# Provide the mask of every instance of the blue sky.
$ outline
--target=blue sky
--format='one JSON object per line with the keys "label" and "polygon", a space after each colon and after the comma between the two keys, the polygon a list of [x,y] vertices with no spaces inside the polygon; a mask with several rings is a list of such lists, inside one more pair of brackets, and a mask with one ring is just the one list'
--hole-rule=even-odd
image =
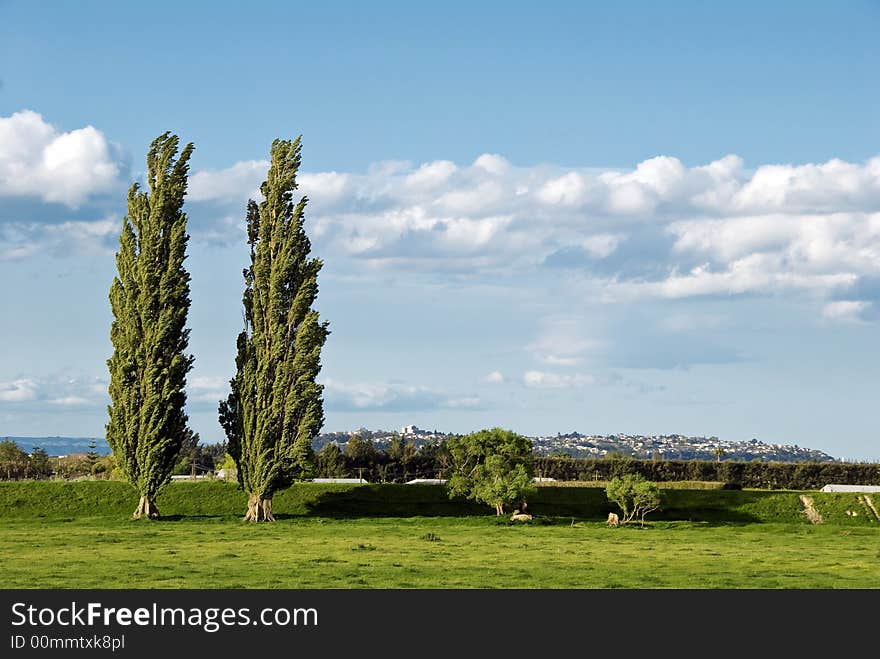
{"label": "blue sky", "polygon": [[798,444],[850,459],[880,459],[876,412],[880,355],[876,349],[880,299],[880,64],[880,2],[599,3],[349,3],[52,3],[0,2],[0,271],[4,322],[0,324],[0,435],[103,435],[110,317],[107,300],[126,189],[142,177],[147,144],[166,129],[195,144],[188,201],[192,285],[190,419],[205,441],[222,439],[215,408],[232,373],[245,252],[242,225],[247,197],[256,195],[272,138],[304,135],[301,191],[310,197],[306,220],[316,254],[325,260],[316,307],[332,326],[324,354],[327,430],[418,426],[463,432],[497,424],[525,433],[681,433]]}

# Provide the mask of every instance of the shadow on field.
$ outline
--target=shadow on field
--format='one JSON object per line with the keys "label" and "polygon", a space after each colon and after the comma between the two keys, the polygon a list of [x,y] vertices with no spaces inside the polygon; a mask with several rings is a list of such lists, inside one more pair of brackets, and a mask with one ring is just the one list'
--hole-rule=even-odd
{"label": "shadow on field", "polygon": [[405,486],[389,484],[369,484],[355,487],[346,490],[326,491],[319,494],[313,499],[305,503],[305,515],[335,518],[372,517],[413,517],[462,516],[483,515],[493,512],[488,506],[457,498],[450,500],[445,487],[430,485],[413,485]]}
{"label": "shadow on field", "polygon": [[749,523],[768,521],[756,515],[754,511],[759,510],[767,499],[768,492],[716,490],[661,490],[661,509],[650,514],[650,519],[658,521],[686,521],[712,524]]}
{"label": "shadow on field", "polygon": [[[273,512],[278,519],[293,519],[314,516],[330,518],[399,517],[494,517],[493,507],[472,501],[449,497],[447,487],[440,485],[298,483],[274,494]],[[84,517],[129,518],[137,503],[137,495],[128,484],[110,481],[78,482],[31,482],[0,483],[0,519],[72,521]],[[682,521],[714,524],[735,523],[778,522],[807,524],[797,492],[773,490],[661,489],[661,509],[650,514],[648,521]],[[157,504],[165,522],[226,520],[241,519],[246,509],[247,496],[234,482],[173,483],[159,496]],[[579,487],[542,486],[528,496],[528,511],[537,517],[566,518],[597,522],[606,520],[609,512],[619,512],[617,506],[607,501],[604,488],[587,486]],[[847,512],[859,505],[851,494],[841,495],[812,493],[825,517],[847,523],[869,523],[869,516],[847,517]]]}
{"label": "shadow on field", "polygon": [[[296,488],[277,493],[273,506],[276,520],[300,519],[304,517],[353,518],[496,516],[490,506],[461,498],[449,498],[447,487],[434,485],[367,484],[347,487]],[[710,524],[749,523],[768,521],[765,514],[755,515],[758,511],[772,514],[771,510],[765,511],[768,493],[755,491],[689,490],[661,490],[661,510],[651,513],[648,519],[652,521],[686,521]],[[573,518],[584,521],[604,521],[610,512],[619,512],[617,506],[608,501],[603,488],[541,486],[528,499],[528,509],[536,518],[553,519]],[[182,519],[229,519],[228,515],[196,514],[168,515],[167,521]],[[243,509],[231,515],[237,518]]]}
{"label": "shadow on field", "polygon": [[[151,521],[160,522],[202,521],[227,521],[236,516],[231,515],[214,514],[171,514],[167,515],[162,515],[159,519]],[[238,516],[243,518],[243,514]]]}

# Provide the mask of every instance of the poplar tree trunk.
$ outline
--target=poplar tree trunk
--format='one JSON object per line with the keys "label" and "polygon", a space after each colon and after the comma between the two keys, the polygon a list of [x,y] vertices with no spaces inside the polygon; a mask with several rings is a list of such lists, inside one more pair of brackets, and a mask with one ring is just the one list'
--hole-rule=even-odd
{"label": "poplar tree trunk", "polygon": [[271,496],[266,498],[256,494],[250,494],[248,502],[247,512],[243,520],[252,522],[267,521],[274,522],[275,518],[272,514],[272,500]]}
{"label": "poplar tree trunk", "polygon": [[146,496],[141,496],[139,502],[138,506],[133,515],[135,519],[140,519],[143,517],[150,519],[158,519],[160,516],[158,509],[155,504],[156,503]]}

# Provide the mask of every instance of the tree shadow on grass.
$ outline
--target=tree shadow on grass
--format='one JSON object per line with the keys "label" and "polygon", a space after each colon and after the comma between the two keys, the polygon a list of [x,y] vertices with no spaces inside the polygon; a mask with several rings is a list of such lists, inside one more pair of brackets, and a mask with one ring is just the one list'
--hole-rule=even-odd
{"label": "tree shadow on grass", "polygon": [[459,498],[450,499],[445,487],[433,485],[401,485],[367,484],[344,490],[322,492],[313,499],[304,503],[305,515],[332,518],[379,517],[453,517],[483,515],[492,512],[488,506]]}

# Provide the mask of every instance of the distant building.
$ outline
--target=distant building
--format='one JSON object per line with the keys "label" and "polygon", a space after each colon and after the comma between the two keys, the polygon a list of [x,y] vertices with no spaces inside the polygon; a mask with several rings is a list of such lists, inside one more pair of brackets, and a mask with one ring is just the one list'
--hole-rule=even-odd
{"label": "distant building", "polygon": [[829,484],[827,484],[821,488],[821,492],[840,492],[863,493],[880,493],[880,486],[868,485]]}
{"label": "distant building", "polygon": [[401,434],[417,434],[422,431],[416,426],[414,425],[409,425],[401,428]]}
{"label": "distant building", "polygon": [[445,479],[436,479],[422,478],[418,478],[407,482],[406,484],[411,485],[441,485],[446,483],[448,481]]}
{"label": "distant building", "polygon": [[235,468],[227,469],[222,468],[217,471],[216,476],[217,478],[225,480],[232,480],[237,478],[237,471]]}

